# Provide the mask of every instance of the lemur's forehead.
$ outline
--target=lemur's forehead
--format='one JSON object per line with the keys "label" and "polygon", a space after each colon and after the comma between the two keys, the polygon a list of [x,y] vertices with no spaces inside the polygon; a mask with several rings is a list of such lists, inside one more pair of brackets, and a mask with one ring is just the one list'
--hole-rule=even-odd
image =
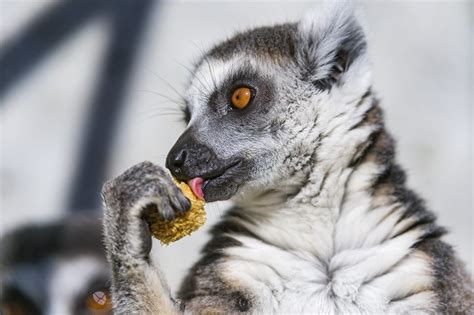
{"label": "lemur's forehead", "polygon": [[263,57],[275,58],[290,57],[294,57],[294,45],[297,28],[296,24],[287,23],[279,25],[262,27],[255,28],[235,35],[229,39],[215,46],[208,52],[207,57],[225,60],[231,58],[238,53]]}

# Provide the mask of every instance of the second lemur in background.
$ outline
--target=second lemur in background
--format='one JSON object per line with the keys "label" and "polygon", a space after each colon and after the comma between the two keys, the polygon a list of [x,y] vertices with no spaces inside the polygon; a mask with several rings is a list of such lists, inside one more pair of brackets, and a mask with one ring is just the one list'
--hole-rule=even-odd
{"label": "second lemur in background", "polygon": [[18,227],[6,234],[0,241],[0,314],[5,315],[112,315],[112,308],[109,290],[110,286],[110,272],[108,267],[102,242],[101,227],[101,220],[94,214],[88,212],[87,216],[70,216],[54,221],[46,223],[32,223]]}

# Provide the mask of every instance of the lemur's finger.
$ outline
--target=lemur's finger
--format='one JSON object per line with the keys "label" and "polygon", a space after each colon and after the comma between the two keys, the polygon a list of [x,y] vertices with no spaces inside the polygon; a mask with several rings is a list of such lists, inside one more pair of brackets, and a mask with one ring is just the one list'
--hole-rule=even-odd
{"label": "lemur's finger", "polygon": [[169,194],[169,198],[170,202],[176,212],[183,213],[191,209],[191,201],[187,198],[186,198],[181,190],[173,183],[171,184],[173,185],[168,187]]}
{"label": "lemur's finger", "polygon": [[164,197],[159,198],[160,202],[156,204],[155,212],[156,211],[157,211],[160,217],[168,221],[173,220],[175,217],[175,212],[167,196],[162,196]]}

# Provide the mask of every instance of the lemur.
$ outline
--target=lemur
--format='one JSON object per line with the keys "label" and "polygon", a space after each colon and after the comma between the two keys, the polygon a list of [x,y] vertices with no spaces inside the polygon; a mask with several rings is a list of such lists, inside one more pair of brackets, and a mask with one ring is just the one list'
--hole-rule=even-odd
{"label": "lemur", "polygon": [[202,251],[202,257],[188,273],[176,298],[172,296],[155,258],[150,255],[151,239],[148,226],[143,218],[152,203],[163,218],[172,219],[176,213],[186,211],[190,203],[170,180],[163,169],[150,162],[139,163],[104,185],[102,193],[105,207],[104,231],[107,254],[112,270],[112,298],[116,314],[349,314],[449,313],[466,314],[474,312],[474,294],[470,278],[450,246],[440,239],[446,231],[436,223],[435,215],[426,209],[422,200],[406,186],[405,173],[396,161],[394,140],[385,129],[379,101],[373,90],[365,36],[355,16],[352,3],[324,3],[297,22],[253,29],[242,32],[210,49],[196,65],[185,96],[187,127],[168,154],[165,165],[178,180],[188,182],[196,195],[202,195],[207,202],[231,199],[234,205],[211,231],[212,237]]}
{"label": "lemur", "polygon": [[0,242],[0,314],[5,315],[110,315],[112,306],[109,290],[110,284],[110,270],[107,263],[102,242],[101,223],[100,218],[96,215],[88,216],[77,215],[65,217],[48,223],[32,223],[16,228],[5,235]]}

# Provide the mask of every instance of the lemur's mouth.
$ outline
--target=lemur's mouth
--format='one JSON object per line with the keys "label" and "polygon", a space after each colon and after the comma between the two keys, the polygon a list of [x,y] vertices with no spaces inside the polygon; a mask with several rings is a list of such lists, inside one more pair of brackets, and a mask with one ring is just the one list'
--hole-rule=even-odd
{"label": "lemur's mouth", "polygon": [[[208,173],[198,177],[194,177],[186,182],[196,196],[202,199],[206,199],[205,197],[208,185],[210,187],[214,186],[213,184],[217,182],[222,185],[225,185],[225,177],[241,164],[241,161],[235,161],[227,166],[213,172]],[[211,199],[206,201],[212,201]]]}

